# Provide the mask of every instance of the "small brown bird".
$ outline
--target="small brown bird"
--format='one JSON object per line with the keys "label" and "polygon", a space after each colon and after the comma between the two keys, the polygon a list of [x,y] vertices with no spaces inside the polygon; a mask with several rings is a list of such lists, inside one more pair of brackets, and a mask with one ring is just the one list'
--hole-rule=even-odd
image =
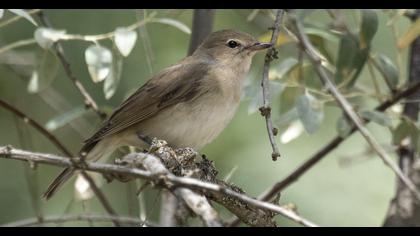
{"label": "small brown bird", "polygon": [[[155,138],[166,140],[171,147],[189,147],[198,150],[216,138],[233,117],[240,101],[242,82],[249,70],[253,56],[257,51],[271,47],[271,43],[261,43],[249,34],[233,30],[222,30],[210,34],[191,56],[185,58],[155,75],[119,106],[92,137],[86,140],[79,154],[91,162],[106,158],[118,147],[127,145],[143,148],[148,146],[150,138]],[[44,194],[45,199],[49,199],[63,183],[71,177],[76,171],[72,168],[66,168],[50,185]]]}

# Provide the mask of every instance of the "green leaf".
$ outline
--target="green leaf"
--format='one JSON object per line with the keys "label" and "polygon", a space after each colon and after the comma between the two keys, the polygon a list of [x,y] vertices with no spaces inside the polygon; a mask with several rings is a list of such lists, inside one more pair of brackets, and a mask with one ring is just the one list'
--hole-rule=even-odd
{"label": "green leaf", "polygon": [[399,79],[399,73],[397,68],[390,58],[389,58],[383,54],[379,54],[376,61],[380,72],[385,79],[386,82],[391,89],[396,89],[398,85]]}
{"label": "green leaf", "polygon": [[339,136],[343,138],[347,137],[350,133],[352,129],[352,127],[349,123],[346,118],[342,117],[340,117],[337,121],[336,125],[336,129],[338,133]]}
{"label": "green leaf", "polygon": [[126,57],[128,56],[134,47],[137,39],[137,34],[136,32],[132,30],[128,30],[127,28],[123,27],[118,27],[115,31],[115,44],[123,56]]}
{"label": "green leaf", "polygon": [[158,19],[153,19],[149,21],[152,22],[160,23],[172,26],[187,34],[191,34],[191,31],[189,27],[183,23],[174,19],[168,18],[156,18]]}
{"label": "green leaf", "polygon": [[420,129],[417,126],[414,122],[409,119],[403,116],[400,123],[393,132],[393,144],[396,145],[400,145],[402,141],[403,140],[409,136],[412,140],[412,144],[417,144],[419,140]]}
{"label": "green leaf", "polygon": [[109,74],[111,70],[112,64],[112,54],[110,50],[106,48],[99,45],[93,45],[89,47],[88,47],[85,52],[85,58],[91,78],[92,78],[93,82],[97,83],[105,79]]}
{"label": "green leaf", "polygon": [[[259,108],[263,106],[263,96],[262,89],[260,86],[256,86],[254,91],[254,95],[252,97],[248,107],[248,114],[251,114],[259,110]],[[275,81],[269,81],[270,101],[270,102],[278,96],[279,96],[284,89],[284,87],[282,83]]]}
{"label": "green leaf", "polygon": [[64,30],[57,30],[49,28],[41,27],[37,28],[34,34],[34,37],[37,42],[41,47],[45,49],[49,49],[53,44],[55,42],[62,38],[66,33],[66,31]]}
{"label": "green leaf", "polygon": [[294,59],[296,58],[289,57],[281,62],[276,68],[276,77],[277,77],[281,79],[286,75],[298,64],[298,60]]}
{"label": "green leaf", "polygon": [[275,120],[276,125],[280,127],[283,126],[288,125],[292,122],[298,119],[299,117],[298,112],[296,108],[297,107],[294,107],[288,111],[287,112],[283,114]]}
{"label": "green leaf", "polygon": [[312,27],[305,27],[304,31],[309,37],[314,36],[318,36],[324,39],[334,43],[338,42],[338,38],[336,34],[331,33],[331,31],[327,29],[318,28]]}
{"label": "green leaf", "polygon": [[299,20],[302,21],[317,9],[296,9],[296,14]]}
{"label": "green leaf", "polygon": [[52,118],[48,120],[45,126],[47,130],[52,131],[54,131],[68,124],[77,118],[81,117],[83,115],[89,111],[84,108],[86,107],[78,107],[71,110]]}
{"label": "green leaf", "polygon": [[25,11],[22,9],[7,9],[11,12],[26,19],[36,26],[38,26],[38,25],[34,19]]}
{"label": "green leaf", "polygon": [[345,80],[347,78],[349,78],[350,74],[353,69],[353,60],[357,51],[358,51],[358,46],[355,40],[350,37],[352,36],[348,35],[343,35],[341,38],[339,48],[336,65],[336,71],[335,80],[337,84],[339,84]]}
{"label": "green leaf", "polygon": [[369,54],[370,48],[368,47],[361,49],[359,47],[358,39],[348,34],[342,36],[341,39],[337,58],[335,79],[337,84],[345,82],[347,88],[352,87],[355,83],[361,72],[367,60]]}
{"label": "green leaf", "polygon": [[324,108],[323,103],[318,100],[313,96],[308,93],[299,96],[296,102],[296,106],[298,115],[307,133],[312,134],[317,131],[321,124],[323,120],[324,116]]}
{"label": "green leaf", "polygon": [[388,117],[385,113],[373,110],[367,110],[360,112],[361,117],[376,123],[383,126],[390,127],[392,126],[392,122],[389,116]]}
{"label": "green leaf", "polygon": [[47,50],[43,50],[42,55],[38,58],[37,62],[36,67],[31,77],[27,88],[29,93],[37,93],[47,88],[52,82],[56,76],[58,71],[59,65],[58,61],[54,53]]}
{"label": "green leaf", "polygon": [[118,86],[121,79],[122,69],[123,63],[122,58],[121,58],[114,54],[114,59],[112,65],[111,70],[104,82],[103,88],[104,94],[106,99],[110,99],[114,94]]}
{"label": "green leaf", "polygon": [[360,48],[363,49],[369,46],[371,42],[371,41],[376,33],[378,28],[378,17],[376,11],[371,9],[361,9],[361,15],[362,17],[360,30],[359,34],[360,40]]}

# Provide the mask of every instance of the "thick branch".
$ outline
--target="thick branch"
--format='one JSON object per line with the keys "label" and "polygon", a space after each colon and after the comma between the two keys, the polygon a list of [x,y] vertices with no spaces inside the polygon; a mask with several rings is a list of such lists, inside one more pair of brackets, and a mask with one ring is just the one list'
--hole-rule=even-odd
{"label": "thick branch", "polygon": [[266,54],[265,61],[263,69],[263,74],[261,83],[263,96],[263,105],[260,109],[261,113],[266,119],[266,125],[269,138],[273,150],[272,153],[272,159],[276,161],[280,154],[274,137],[277,133],[277,130],[274,129],[273,124],[271,118],[271,108],[269,103],[270,99],[269,88],[269,70],[270,64],[273,59],[277,57],[275,47],[279,33],[280,26],[282,21],[283,14],[283,10],[278,9],[276,14],[276,18],[274,23],[272,36],[271,39],[271,44],[274,46],[268,50]]}
{"label": "thick branch", "polygon": [[[286,208],[269,203],[260,201],[234,191],[223,186],[198,180],[190,177],[180,177],[172,175],[160,174],[154,174],[149,171],[145,171],[137,168],[132,168],[124,166],[100,163],[95,163],[89,162],[79,163],[80,158],[73,158],[75,162],[72,162],[67,158],[49,154],[30,152],[13,148],[8,146],[6,147],[0,147],[0,158],[13,159],[25,161],[30,161],[38,163],[53,165],[64,167],[71,167],[84,170],[97,172],[105,174],[118,174],[127,176],[131,176],[148,180],[153,181],[158,185],[162,186],[168,189],[173,189],[179,187],[183,187],[196,190],[206,191],[217,194],[221,194],[238,199],[246,203],[262,209],[278,213],[296,222],[306,226],[318,226]],[[144,153],[136,153],[140,156],[145,155]],[[158,171],[155,173],[162,173]]]}
{"label": "thick branch", "polygon": [[[398,181],[396,191],[395,198],[391,201],[386,219],[385,218],[384,226],[420,226],[419,216],[420,218],[420,205],[404,184]],[[404,174],[410,178],[418,186],[420,186],[420,172],[415,167],[415,157],[416,143],[410,138],[408,138],[399,145],[399,164]],[[409,84],[418,83],[420,82],[420,37],[417,37],[410,47],[409,82]],[[403,114],[414,121],[418,121],[419,107],[419,102],[410,103],[405,103]],[[420,99],[420,91],[412,95],[407,99],[415,101]],[[420,9],[417,9],[412,20],[414,21],[420,17]]]}
{"label": "thick branch", "polygon": [[[175,194],[180,196],[194,213],[200,216],[200,217],[207,226],[212,227],[218,227],[223,226],[221,222],[216,211],[211,207],[209,203],[205,197],[185,188],[179,188],[174,191]],[[167,177],[174,176],[161,162],[156,156],[149,154],[138,154],[134,153],[130,154],[123,158],[123,160],[127,159],[131,159],[142,164],[146,170],[150,172],[153,176],[163,175]]]}
{"label": "thick branch", "polygon": [[191,39],[188,52],[188,55],[191,55],[195,50],[202,42],[212,31],[214,19],[214,14],[216,10],[212,9],[195,9],[194,11],[192,29]]}

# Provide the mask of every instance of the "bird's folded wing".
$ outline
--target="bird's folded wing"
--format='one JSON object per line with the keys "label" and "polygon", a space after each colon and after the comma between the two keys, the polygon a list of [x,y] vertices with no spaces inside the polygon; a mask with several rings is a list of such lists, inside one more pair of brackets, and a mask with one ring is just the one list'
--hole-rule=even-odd
{"label": "bird's folded wing", "polygon": [[207,69],[205,64],[177,64],[162,71],[147,82],[119,106],[112,114],[108,120],[104,122],[101,128],[90,138],[85,141],[85,146],[94,143],[107,136],[121,131],[135,124],[151,117],[163,109],[175,104],[193,99],[206,92],[206,89],[198,89],[202,84],[202,79],[206,77],[206,73]]}

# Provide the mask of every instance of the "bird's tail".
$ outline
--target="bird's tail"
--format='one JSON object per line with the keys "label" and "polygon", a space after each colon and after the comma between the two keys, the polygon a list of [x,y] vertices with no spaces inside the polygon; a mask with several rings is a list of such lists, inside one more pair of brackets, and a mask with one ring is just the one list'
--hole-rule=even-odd
{"label": "bird's tail", "polygon": [[74,173],[75,170],[73,168],[67,167],[69,168],[64,169],[53,181],[48,187],[43,196],[46,200],[50,199],[56,192],[66,181],[70,179]]}
{"label": "bird's tail", "polygon": [[[103,139],[96,143],[92,144],[86,145],[82,147],[81,152],[87,152],[86,160],[92,161],[96,161],[100,159],[105,159],[111,155],[114,150],[118,147],[118,143],[117,143],[112,139]],[[76,171],[74,168],[68,167],[59,174],[52,182],[48,187],[43,196],[47,200],[51,198],[63,184],[71,178]]]}

